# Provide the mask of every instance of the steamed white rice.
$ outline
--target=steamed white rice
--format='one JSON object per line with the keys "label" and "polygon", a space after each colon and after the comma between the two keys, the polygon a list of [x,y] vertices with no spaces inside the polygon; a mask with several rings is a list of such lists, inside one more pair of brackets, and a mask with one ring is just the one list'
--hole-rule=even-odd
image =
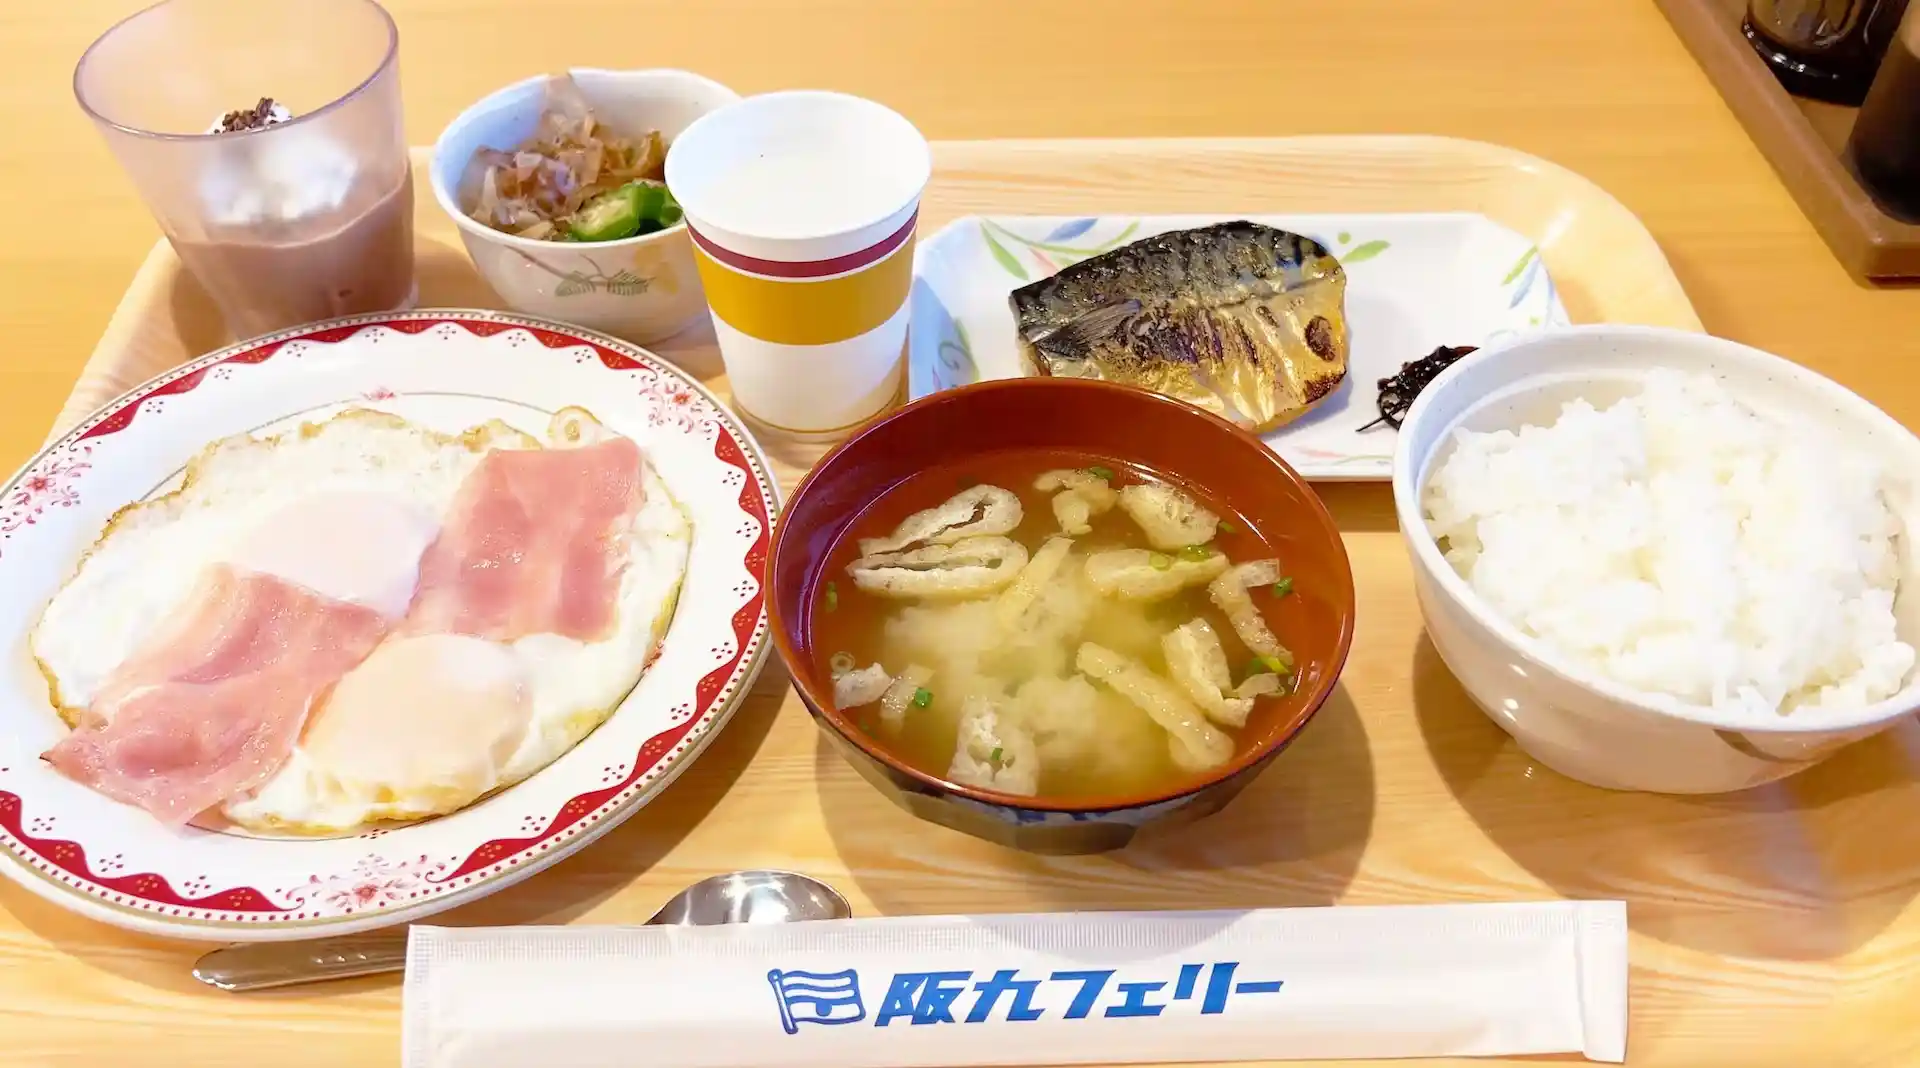
{"label": "steamed white rice", "polygon": [[1553,425],[1487,433],[1456,431],[1454,452],[1434,471],[1423,496],[1429,527],[1450,563],[1497,612],[1565,658],[1632,688],[1734,715],[1857,709],[1898,692],[1915,661],[1915,650],[1896,636],[1893,608],[1900,567],[1900,524],[1887,503],[1880,464],[1809,426],[1781,424],[1744,406],[1712,377],[1657,371],[1639,394],[1599,410],[1581,400],[1565,405]]}

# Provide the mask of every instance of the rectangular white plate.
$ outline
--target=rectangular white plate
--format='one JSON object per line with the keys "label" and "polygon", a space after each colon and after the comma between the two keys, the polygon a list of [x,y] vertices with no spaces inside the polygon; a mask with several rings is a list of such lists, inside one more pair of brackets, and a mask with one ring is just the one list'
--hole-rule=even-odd
{"label": "rectangular white plate", "polygon": [[963,217],[922,239],[916,251],[909,346],[909,393],[912,398],[975,381],[1022,375],[1008,295],[1011,291],[1081,260],[1147,236],[1241,218],[1311,236],[1337,255],[1348,273],[1346,305],[1351,340],[1349,375],[1337,392],[1306,416],[1265,436],[1266,442],[1308,479],[1351,481],[1390,480],[1395,431],[1384,424],[1363,432],[1359,428],[1377,418],[1377,382],[1439,346],[1482,345],[1514,332],[1567,323],[1567,314],[1532,241],[1476,213],[1401,214],[1199,215],[1074,217],[1028,216]]}

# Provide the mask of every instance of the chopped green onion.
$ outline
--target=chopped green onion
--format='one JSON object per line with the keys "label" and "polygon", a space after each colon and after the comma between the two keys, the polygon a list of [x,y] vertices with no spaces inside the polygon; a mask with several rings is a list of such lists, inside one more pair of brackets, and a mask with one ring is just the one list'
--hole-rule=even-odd
{"label": "chopped green onion", "polygon": [[1149,560],[1151,566],[1156,570],[1169,570],[1173,564],[1173,558],[1163,553],[1154,552],[1150,555]]}
{"label": "chopped green onion", "polygon": [[1237,532],[1237,528],[1230,522],[1222,519],[1218,524],[1217,528],[1219,533],[1226,534],[1232,534]]}
{"label": "chopped green onion", "polygon": [[1276,597],[1284,597],[1291,593],[1293,588],[1293,578],[1290,576],[1284,576],[1277,581],[1273,587],[1273,592]]}
{"label": "chopped green onion", "polygon": [[1257,656],[1248,664],[1245,674],[1249,676],[1265,673],[1270,673],[1286,677],[1291,673],[1279,657]]}
{"label": "chopped green onion", "polygon": [[1003,751],[1001,747],[995,747],[992,751],[989,758],[990,762],[997,763],[1001,760]]}
{"label": "chopped green onion", "polygon": [[1097,478],[1110,482],[1114,480],[1117,476],[1113,469],[1102,465],[1095,465],[1085,468],[1087,472]]}
{"label": "chopped green onion", "polygon": [[1183,547],[1179,552],[1180,558],[1191,561],[1204,561],[1211,558],[1213,551],[1210,547],[1205,545],[1196,544]]}
{"label": "chopped green onion", "polygon": [[837,586],[835,582],[830,581],[825,584],[823,595],[823,607],[825,611],[832,612],[836,610],[838,605],[838,599]]}
{"label": "chopped green onion", "polygon": [[856,667],[856,663],[851,653],[843,651],[832,655],[829,660],[829,665],[832,676],[837,677],[851,673]]}
{"label": "chopped green onion", "polygon": [[933,699],[933,695],[930,690],[924,687],[916,688],[912,698],[912,704],[917,708],[923,709],[928,707]]}

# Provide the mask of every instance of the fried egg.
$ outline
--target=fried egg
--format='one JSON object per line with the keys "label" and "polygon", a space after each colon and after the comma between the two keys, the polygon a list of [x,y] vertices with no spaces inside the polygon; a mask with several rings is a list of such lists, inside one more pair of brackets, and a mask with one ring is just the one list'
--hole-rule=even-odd
{"label": "fried egg", "polygon": [[[29,641],[62,718],[75,724],[116,668],[162,631],[206,567],[219,562],[279,576],[330,597],[366,605],[396,624],[408,612],[422,561],[466,478],[491,448],[546,448],[538,439],[496,421],[453,436],[384,413],[355,410],[272,437],[238,436],[213,444],[189,465],[179,489],[118,512],[43,613]],[[337,835],[456,811],[547,766],[605,721],[636,684],[671,620],[691,549],[691,527],[655,469],[641,460],[642,503],[615,537],[615,557],[621,561],[611,633],[589,642],[544,632],[505,642],[454,634],[393,632],[313,703],[295,749],[272,778],[196,821],[267,834]],[[609,432],[580,408],[557,413],[546,433],[559,446],[582,444]]]}

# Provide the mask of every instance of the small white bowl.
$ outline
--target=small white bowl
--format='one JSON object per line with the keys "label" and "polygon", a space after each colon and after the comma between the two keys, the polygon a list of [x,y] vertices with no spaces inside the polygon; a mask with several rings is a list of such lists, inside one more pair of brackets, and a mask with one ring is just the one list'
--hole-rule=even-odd
{"label": "small white bowl", "polygon": [[[512,310],[592,327],[644,344],[672,336],[702,318],[707,310],[685,225],[679,224],[654,233],[609,242],[577,243],[530,240],[497,231],[469,217],[457,199],[458,185],[475,151],[481,148],[512,150],[534,132],[543,107],[548,76],[540,74],[497,91],[467,109],[445,129],[434,146],[430,171],[435,199],[460,229],[462,240],[481,275]],[[678,70],[615,71],[575,67],[570,72],[602,125],[634,135],[657,129],[669,143],[700,116],[741,99],[734,91],[700,75]]]}
{"label": "small white bowl", "polygon": [[[1569,777],[1607,788],[1682,794],[1723,793],[1777,780],[1809,767],[1846,744],[1879,732],[1920,708],[1920,686],[1911,678],[1900,694],[1846,714],[1809,711],[1761,720],[1732,716],[1632,690],[1557,656],[1495,612],[1446,561],[1428,530],[1420,495],[1437,460],[1450,451],[1454,429],[1482,431],[1552,422],[1565,402],[1580,396],[1600,407],[1637,391],[1647,372],[1658,367],[1713,374],[1742,401],[1762,413],[1794,414],[1828,425],[1857,447],[1884,459],[1895,483],[1888,495],[1905,531],[1920,531],[1910,480],[1920,469],[1920,439],[1856,394],[1792,362],[1741,344],[1703,334],[1654,327],[1597,325],[1539,331],[1483,349],[1465,358],[1430,384],[1411,408],[1398,437],[1392,482],[1399,525],[1413,563],[1417,596],[1430,640],[1472,699],[1534,759]],[[1895,610],[1900,639],[1920,646],[1920,575],[1910,537],[1901,538],[1903,572]]]}

